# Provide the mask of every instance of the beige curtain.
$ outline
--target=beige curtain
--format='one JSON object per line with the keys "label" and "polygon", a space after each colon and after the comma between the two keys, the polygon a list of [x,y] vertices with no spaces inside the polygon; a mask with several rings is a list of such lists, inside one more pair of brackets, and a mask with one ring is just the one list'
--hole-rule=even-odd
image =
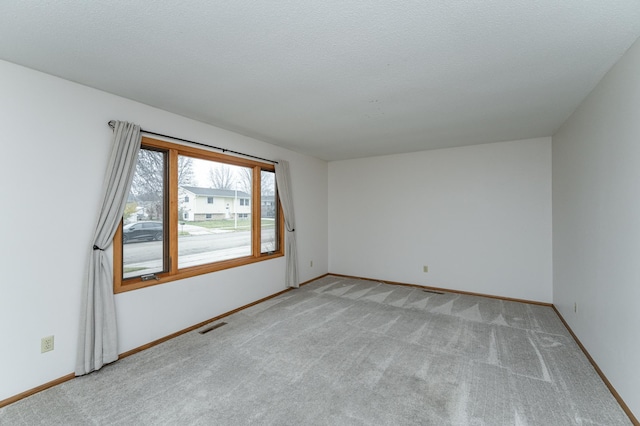
{"label": "beige curtain", "polygon": [[282,206],[285,220],[285,228],[286,232],[285,241],[286,269],[286,283],[287,287],[299,288],[297,248],[295,229],[295,223],[289,166],[288,162],[284,160],[279,160],[275,167],[277,188],[277,192]]}
{"label": "beige curtain", "polygon": [[82,375],[101,368],[105,364],[118,360],[116,317],[113,290],[112,265],[104,251],[110,246],[122,217],[135,170],[141,139],[140,126],[130,123],[114,121],[113,145],[103,186],[103,201],[96,228],[89,260],[88,273],[82,292],[80,325],[75,374]]}

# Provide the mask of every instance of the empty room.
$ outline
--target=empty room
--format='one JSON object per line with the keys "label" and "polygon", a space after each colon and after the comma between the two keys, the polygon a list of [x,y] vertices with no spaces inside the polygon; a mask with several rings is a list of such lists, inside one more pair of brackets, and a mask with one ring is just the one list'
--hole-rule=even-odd
{"label": "empty room", "polygon": [[640,4],[636,0],[540,2],[333,2],[42,2],[0,1],[0,122],[2,133],[0,240],[0,425],[52,424],[469,425],[640,425],[640,309],[640,32]]}

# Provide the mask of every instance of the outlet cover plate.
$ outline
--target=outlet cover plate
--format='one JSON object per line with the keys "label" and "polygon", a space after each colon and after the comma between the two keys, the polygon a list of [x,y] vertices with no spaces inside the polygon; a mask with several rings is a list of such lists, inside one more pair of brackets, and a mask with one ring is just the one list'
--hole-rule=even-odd
{"label": "outlet cover plate", "polygon": [[46,336],[48,337],[43,337],[41,340],[41,353],[49,352],[54,350],[54,336]]}

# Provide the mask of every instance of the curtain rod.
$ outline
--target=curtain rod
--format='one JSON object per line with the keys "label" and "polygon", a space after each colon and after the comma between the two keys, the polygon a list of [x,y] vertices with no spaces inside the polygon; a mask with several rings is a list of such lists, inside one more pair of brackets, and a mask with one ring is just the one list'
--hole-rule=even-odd
{"label": "curtain rod", "polygon": [[[140,129],[141,133],[167,138],[196,145],[214,149],[221,151],[224,153],[227,152],[242,156],[256,159],[276,164],[279,162],[272,160],[228,149],[202,143],[172,136]],[[112,120],[107,123],[113,129],[115,126],[115,122],[116,121]]]}

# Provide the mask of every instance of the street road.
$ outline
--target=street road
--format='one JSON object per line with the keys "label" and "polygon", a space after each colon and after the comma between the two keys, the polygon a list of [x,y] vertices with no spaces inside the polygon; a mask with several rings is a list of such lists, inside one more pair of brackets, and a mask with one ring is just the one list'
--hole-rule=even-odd
{"label": "street road", "polygon": [[[182,236],[178,240],[179,257],[210,252],[227,249],[242,247],[248,247],[248,254],[250,253],[251,239],[251,231],[240,231],[236,232]],[[123,245],[123,254],[125,265],[130,264],[157,260],[162,257],[162,241],[150,241],[152,242],[131,243]],[[273,238],[273,229],[263,231],[263,241],[267,241]]]}

